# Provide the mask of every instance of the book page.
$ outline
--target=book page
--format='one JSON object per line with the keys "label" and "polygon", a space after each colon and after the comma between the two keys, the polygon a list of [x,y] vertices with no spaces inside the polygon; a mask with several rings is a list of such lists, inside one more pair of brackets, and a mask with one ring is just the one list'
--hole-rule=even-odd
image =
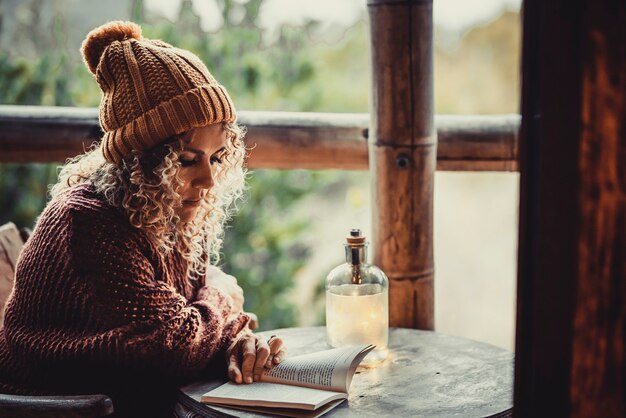
{"label": "book page", "polygon": [[318,418],[337,406],[347,399],[338,399],[321,406],[313,411],[301,409],[290,408],[267,407],[234,405],[222,406],[225,407],[250,412],[254,412],[278,417],[283,416],[297,418]]}
{"label": "book page", "polygon": [[288,357],[275,367],[264,372],[261,378],[262,382],[280,383],[333,391],[347,393],[354,373],[359,362],[372,350],[373,346],[360,345],[333,349],[292,357]]}
{"label": "book page", "polygon": [[211,391],[204,394],[201,398],[201,402],[205,403],[229,405],[277,407],[290,408],[297,408],[309,410],[314,410],[318,408],[322,405],[332,400],[343,399],[347,398],[347,394],[295,386],[257,382],[250,384],[237,384],[229,382]]}

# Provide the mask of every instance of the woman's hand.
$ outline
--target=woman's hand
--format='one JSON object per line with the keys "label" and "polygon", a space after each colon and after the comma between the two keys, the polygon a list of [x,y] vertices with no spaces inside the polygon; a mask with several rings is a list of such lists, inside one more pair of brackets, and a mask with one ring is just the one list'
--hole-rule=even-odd
{"label": "woman's hand", "polygon": [[231,381],[239,384],[243,382],[248,383],[255,381],[259,381],[265,369],[270,369],[281,362],[286,354],[281,337],[272,336],[266,341],[264,337],[250,333],[246,333],[241,335],[227,350],[228,372],[228,376]]}
{"label": "woman's hand", "polygon": [[230,297],[232,301],[233,311],[237,313],[243,311],[244,299],[243,289],[238,285],[237,280],[234,276],[225,273],[217,267],[212,265],[208,265],[206,270],[205,285],[213,287]]}

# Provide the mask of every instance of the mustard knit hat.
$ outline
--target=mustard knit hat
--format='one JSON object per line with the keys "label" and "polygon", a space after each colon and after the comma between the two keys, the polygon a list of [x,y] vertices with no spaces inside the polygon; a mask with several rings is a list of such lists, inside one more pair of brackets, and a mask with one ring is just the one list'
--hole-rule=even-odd
{"label": "mustard knit hat", "polygon": [[225,88],[216,81],[199,58],[188,51],[176,48],[162,41],[142,38],[140,26],[132,22],[112,21],[92,30],[82,43],[82,52],[86,65],[95,76],[103,94],[101,99],[99,120],[104,133],[101,146],[105,159],[117,164],[134,150],[143,151],[174,135],[187,131],[193,128],[221,122],[234,122],[236,118],[234,106]]}

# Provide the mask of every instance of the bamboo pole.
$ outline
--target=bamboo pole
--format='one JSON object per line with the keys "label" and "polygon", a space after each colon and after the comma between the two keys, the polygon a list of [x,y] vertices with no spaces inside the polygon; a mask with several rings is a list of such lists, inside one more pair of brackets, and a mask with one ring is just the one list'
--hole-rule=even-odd
{"label": "bamboo pole", "polygon": [[[333,169],[368,170],[368,148],[367,141],[370,116],[366,114],[348,114],[240,111],[239,116],[241,123],[247,127],[246,143],[252,150],[248,164],[252,168],[305,169]],[[0,105],[0,163],[11,162],[60,162],[81,152],[101,136],[97,121],[98,113],[97,109],[86,108]],[[437,169],[452,171],[517,171],[518,132],[520,120],[519,115],[477,116],[436,115],[435,120],[438,136],[438,154]]]}
{"label": "bamboo pole", "polygon": [[432,20],[432,0],[369,0],[373,71],[372,130],[370,141],[370,166],[372,170],[373,189],[374,260],[390,277],[390,325],[424,329],[434,329],[434,301],[433,286],[434,272],[433,249],[433,182],[436,165],[437,139],[434,125],[433,102]]}

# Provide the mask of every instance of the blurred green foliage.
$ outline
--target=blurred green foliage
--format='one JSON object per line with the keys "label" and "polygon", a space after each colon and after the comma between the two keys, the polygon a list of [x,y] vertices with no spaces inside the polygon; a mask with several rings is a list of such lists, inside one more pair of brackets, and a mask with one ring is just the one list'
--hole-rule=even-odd
{"label": "blurred green foliage", "polygon": [[309,249],[300,244],[300,238],[310,227],[309,221],[294,215],[292,209],[295,203],[320,186],[322,173],[299,170],[288,171],[264,170],[256,173],[250,177],[247,202],[241,206],[240,211],[226,234],[224,249],[225,256],[224,269],[239,279],[246,294],[246,308],[258,315],[263,329],[270,329],[293,326],[298,311],[288,296],[294,287],[294,279],[299,269],[303,267],[306,261]]}
{"label": "blurred green foliage", "polygon": [[0,164],[0,225],[8,221],[12,221],[19,226],[25,226],[32,227],[35,219],[39,214],[46,202],[47,185],[56,177],[55,166],[47,164]]}
{"label": "blurred green foliage", "polygon": [[[0,103],[22,105],[71,105],[68,80],[65,71],[67,58],[62,54],[57,55],[44,52],[38,61],[31,62],[23,58],[12,59],[6,52],[0,52]],[[54,165],[44,164],[0,164],[0,225],[11,220],[19,226],[32,227],[35,219],[45,204],[48,184],[56,182],[56,171]]]}
{"label": "blurred green foliage", "polygon": [[[179,14],[174,21],[150,14],[141,0],[127,0],[129,10],[119,11],[118,19],[130,19],[142,24],[144,37],[162,39],[176,46],[191,50],[201,57],[215,77],[227,87],[238,109],[334,112],[367,112],[370,78],[370,59],[367,23],[363,20],[344,30],[339,39],[329,41],[323,23],[310,20],[298,27],[286,25],[278,27],[276,35],[270,40],[258,25],[259,12],[265,0],[216,0],[221,13],[222,29],[214,33],[204,32],[190,0],[183,0]],[[295,306],[290,295],[295,285],[295,279],[308,260],[309,252],[302,238],[311,228],[310,221],[294,210],[304,197],[313,193],[326,193],[330,188],[353,181],[366,182],[366,173],[260,170],[250,174],[246,201],[226,233],[223,262],[225,270],[237,277],[246,292],[246,309],[257,313],[263,330],[297,324],[297,312],[317,306],[314,317],[324,319],[320,304],[312,300],[310,306]],[[434,44],[436,113],[512,113],[517,111],[518,96],[519,14],[509,11],[492,22],[471,30],[461,37],[454,48],[443,48]],[[51,22],[51,29],[23,24],[22,33],[37,49],[36,58],[26,59],[18,48],[10,53],[0,50],[0,104],[16,104],[74,106],[98,106],[101,93],[94,79],[77,56],[78,44],[72,44],[65,38],[71,23],[66,22],[62,6],[53,10],[59,14],[50,19],[40,17],[45,4],[38,0],[10,0],[25,7],[31,5],[32,22]],[[0,164],[0,224],[9,221],[31,227],[45,204],[47,185],[56,182],[55,166],[40,164]],[[320,281],[316,282],[314,296],[320,298],[324,289],[321,281],[325,271],[320,271]],[[88,2],[74,2],[72,6],[90,12]],[[0,23],[14,17],[4,16],[0,7]]]}
{"label": "blurred green foliage", "polygon": [[[160,17],[146,15],[142,1],[132,1],[130,17],[141,24],[144,37],[160,39],[194,52],[205,62],[215,77],[226,86],[239,109],[309,111],[322,109],[322,100],[327,100],[318,84],[317,73],[327,71],[319,50],[314,52],[304,28],[282,27],[275,41],[268,45],[263,45],[262,32],[255,23],[263,0],[236,1],[220,0],[224,30],[209,34],[203,31],[190,1],[183,1],[177,21],[172,22]],[[298,170],[291,171],[259,170],[249,176],[246,199],[227,231],[223,251],[223,268],[238,278],[246,294],[246,309],[258,315],[262,329],[293,326],[297,320],[297,310],[289,296],[294,287],[295,276],[307,261],[309,249],[300,243],[300,237],[310,229],[310,222],[291,210],[303,197],[337,178],[338,174]],[[52,51],[41,51],[36,61],[0,54],[0,103],[9,104],[98,106],[100,91],[93,77],[81,63],[68,59],[69,52],[59,43]],[[35,164],[0,164],[0,224],[10,220],[22,226],[32,226],[46,202],[46,186],[56,181],[55,165]],[[354,106],[343,111],[364,111],[368,108],[366,92],[361,101],[357,95]],[[239,9],[235,20],[234,7]]]}

